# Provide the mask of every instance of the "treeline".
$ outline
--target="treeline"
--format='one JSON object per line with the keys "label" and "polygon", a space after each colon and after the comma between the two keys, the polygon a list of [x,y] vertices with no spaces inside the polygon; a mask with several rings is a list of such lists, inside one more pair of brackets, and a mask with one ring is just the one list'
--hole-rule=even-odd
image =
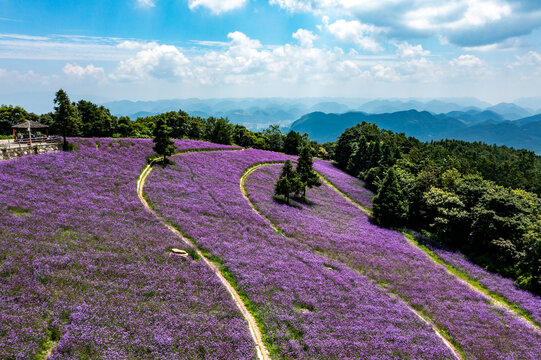
{"label": "treeline", "polygon": [[326,159],[330,159],[329,151],[331,144],[321,145],[314,141],[310,141],[307,134],[302,135],[298,132],[291,131],[284,135],[278,126],[271,126],[261,131],[256,132],[248,129],[243,125],[231,124],[227,118],[210,118],[193,117],[181,110],[168,112],[153,116],[140,117],[133,121],[127,116],[118,117],[111,114],[109,109],[88,101],[70,102],[68,95],[65,91],[59,89],[54,100],[55,112],[39,115],[27,112],[23,108],[4,105],[0,106],[0,135],[12,135],[11,126],[29,120],[36,121],[50,126],[49,133],[71,137],[120,137],[151,138],[158,121],[163,119],[171,131],[170,137],[180,139],[185,138],[208,141],[223,144],[281,152],[292,155],[298,155],[301,148],[309,147],[311,152],[315,156]]}
{"label": "treeline", "polygon": [[382,225],[392,227],[405,227],[431,234],[448,247],[459,249],[475,261],[491,270],[514,278],[519,285],[539,294],[541,290],[541,202],[539,197],[541,181],[541,159],[532,152],[504,147],[450,140],[425,143],[411,137],[380,129],[375,124],[362,123],[345,131],[336,143],[333,156],[339,167],[367,182],[368,187],[377,192],[373,203],[374,219]]}

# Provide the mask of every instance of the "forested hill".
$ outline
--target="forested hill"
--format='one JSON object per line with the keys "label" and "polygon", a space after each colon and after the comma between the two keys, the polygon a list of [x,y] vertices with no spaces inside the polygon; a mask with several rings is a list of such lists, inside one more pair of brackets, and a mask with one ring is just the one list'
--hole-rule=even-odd
{"label": "forested hill", "polygon": [[541,199],[541,158],[530,151],[455,140],[422,142],[415,138],[381,129],[376,124],[363,122],[345,130],[340,136],[334,148],[333,157],[339,167],[366,182],[366,186],[377,192],[373,200],[374,217],[381,225],[395,227],[403,226],[420,231],[428,231],[444,245],[459,249],[480,264],[504,275],[515,278],[520,285],[541,294]]}
{"label": "forested hill", "polygon": [[377,114],[369,114],[362,112],[350,112],[342,114],[327,114],[320,112],[314,112],[303,116],[291,125],[291,130],[309,134],[310,138],[318,142],[335,141],[342,132],[347,128],[364,121],[374,123],[383,128],[398,132],[403,132],[409,136],[413,136],[424,141],[447,139],[454,139],[470,141],[480,141],[488,143],[528,149],[541,155],[541,119],[539,115],[512,121],[507,121],[500,115],[492,111],[455,111],[444,114],[435,115],[426,111],[409,110],[391,113]]}

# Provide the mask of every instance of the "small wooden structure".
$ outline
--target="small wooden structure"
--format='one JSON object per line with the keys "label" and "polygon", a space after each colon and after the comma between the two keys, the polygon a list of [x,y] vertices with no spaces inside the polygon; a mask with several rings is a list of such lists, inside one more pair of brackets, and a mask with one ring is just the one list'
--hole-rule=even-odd
{"label": "small wooden structure", "polygon": [[[48,138],[48,130],[49,126],[44,124],[39,123],[34,121],[28,121],[18,124],[12,126],[13,132],[14,142],[27,142],[31,145],[33,140],[36,142],[46,141]],[[32,136],[32,130],[36,130],[45,131],[45,136],[36,137],[38,136]],[[25,134],[21,138],[17,138],[17,133],[22,132]]]}

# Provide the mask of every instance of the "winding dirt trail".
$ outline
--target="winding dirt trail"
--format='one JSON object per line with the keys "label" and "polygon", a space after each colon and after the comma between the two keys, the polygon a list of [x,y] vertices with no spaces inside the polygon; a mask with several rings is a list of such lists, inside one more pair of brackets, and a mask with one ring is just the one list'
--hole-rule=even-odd
{"label": "winding dirt trail", "polygon": [[[453,271],[452,267],[443,260],[429,250],[422,247],[414,241],[404,234],[404,237],[411,246],[423,252],[428,259],[438,266],[442,266],[449,273],[462,283],[485,298],[490,303],[494,306],[500,308],[523,321],[525,324],[534,330],[541,333],[541,330],[538,325],[533,322],[505,303],[494,298],[486,291],[466,279],[462,278],[457,272]],[[369,216],[372,216],[371,212],[342,191],[335,185],[318,172],[315,172],[321,177],[325,183],[359,209]]]}
{"label": "winding dirt trail", "polygon": [[[256,208],[249,197],[245,187],[245,183],[248,176],[261,167],[275,165],[277,163],[259,163],[248,168],[243,174],[240,179],[239,184],[242,194],[254,212],[258,214],[277,233],[289,240],[291,240],[269,219],[259,211]],[[399,300],[404,305],[423,322],[431,327],[436,336],[438,337],[451,352],[456,359],[460,360],[464,360],[464,358],[452,343],[448,340],[434,323],[413,308],[404,300],[397,295],[388,293],[388,295]],[[345,195],[335,187],[318,173],[327,185],[340,193],[343,197]],[[356,204],[363,212],[368,213],[367,210]],[[343,263],[344,266],[349,267],[349,266]]]}
{"label": "winding dirt trail", "polygon": [[231,296],[234,302],[244,318],[247,322],[251,337],[255,344],[257,356],[258,360],[271,360],[267,349],[263,341],[261,332],[254,317],[248,310],[236,290],[224,276],[216,264],[210,261],[192,241],[185,237],[176,229],[151,208],[145,198],[143,190],[146,180],[152,170],[152,164],[148,164],[141,173],[137,183],[137,190],[138,196],[141,202],[146,209],[148,211],[166,227],[187,245],[195,251],[220,280]]}

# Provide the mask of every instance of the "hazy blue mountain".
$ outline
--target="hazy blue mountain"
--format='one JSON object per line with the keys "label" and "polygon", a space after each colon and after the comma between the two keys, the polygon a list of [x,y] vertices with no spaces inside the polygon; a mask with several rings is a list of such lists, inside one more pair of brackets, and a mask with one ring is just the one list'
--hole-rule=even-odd
{"label": "hazy blue mountain", "polygon": [[319,142],[334,141],[345,129],[363,121],[376,123],[382,128],[398,132],[403,132],[409,136],[414,136],[425,141],[449,138],[471,141],[481,141],[491,144],[496,144],[529,149],[541,154],[541,115],[531,117],[514,121],[503,120],[502,116],[490,111],[451,112],[447,114],[434,115],[426,111],[409,110],[385,114],[369,114],[361,112],[352,112],[341,114],[328,114],[317,112],[304,115],[291,125],[292,130],[308,133],[311,138]]}
{"label": "hazy blue mountain", "polygon": [[499,103],[499,104],[489,107],[486,110],[495,112],[501,115],[504,119],[509,120],[515,120],[530,116],[532,115],[532,112],[525,109],[515,104],[511,103]]}
{"label": "hazy blue mountain", "polygon": [[462,121],[466,124],[472,124],[484,122],[500,122],[505,120],[502,115],[492,111],[487,110],[483,111],[475,110],[470,110],[466,111],[454,111],[444,114],[434,115],[438,117],[441,116],[454,118]]}
{"label": "hazy blue mountain", "polygon": [[541,121],[537,122],[531,122],[521,126],[514,121],[505,121],[500,123],[484,123],[471,126],[465,129],[459,129],[447,132],[442,134],[442,138],[448,138],[469,141],[481,141],[490,144],[504,145],[516,148],[523,148],[534,151],[538,154],[541,154]]}
{"label": "hazy blue mountain", "polygon": [[457,111],[479,110],[491,105],[477,99],[463,98],[465,99],[455,98],[451,99],[435,99],[431,100],[421,99],[423,100],[416,99],[402,100],[404,99],[393,100],[379,99],[370,101],[365,103],[358,108],[358,110],[368,113],[378,114],[381,113],[389,113],[408,110],[427,111],[438,114]]}
{"label": "hazy blue mountain", "polygon": [[363,121],[376,123],[379,127],[399,132],[404,132],[408,135],[417,137],[423,140],[431,140],[437,138],[441,132],[464,128],[467,126],[461,121],[453,118],[442,116],[435,116],[426,111],[409,110],[391,113],[379,114],[368,114],[361,112],[351,112],[343,114],[326,114],[318,112],[305,115],[291,125],[291,130],[298,131],[302,133],[307,132],[311,138],[319,142],[334,141],[345,129]]}
{"label": "hazy blue mountain", "polygon": [[335,102],[322,102],[317,104],[316,104],[311,107],[310,108],[308,112],[314,112],[335,113],[344,113],[350,110],[352,110],[346,105],[341,103]]}
{"label": "hazy blue mountain", "polygon": [[515,123],[520,124],[521,126],[526,124],[533,123],[541,121],[541,113],[536,115],[535,115],[521,119],[515,121]]}

